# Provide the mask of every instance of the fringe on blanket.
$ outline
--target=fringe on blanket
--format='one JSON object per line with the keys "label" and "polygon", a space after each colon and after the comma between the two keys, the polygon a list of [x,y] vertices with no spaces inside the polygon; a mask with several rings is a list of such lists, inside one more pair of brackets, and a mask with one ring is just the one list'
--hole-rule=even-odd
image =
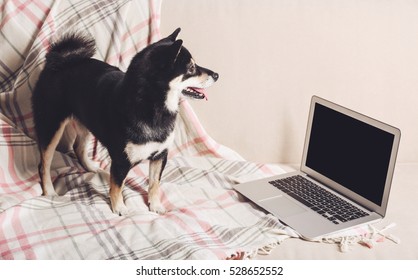
{"label": "fringe on blanket", "polygon": [[366,247],[370,249],[374,248],[378,243],[382,243],[387,239],[395,243],[396,244],[400,244],[400,239],[392,234],[387,234],[384,232],[396,226],[395,222],[390,224],[380,229],[376,228],[376,224],[368,224],[364,226],[366,230],[364,233],[355,235],[356,234],[350,234],[338,236],[339,235],[332,235],[326,236],[316,240],[308,240],[315,242],[331,244],[337,244],[339,248],[340,252],[345,253],[349,252],[355,244],[359,244]]}
{"label": "fringe on blanket", "polygon": [[[347,253],[357,244],[364,246],[371,249],[380,243],[384,242],[385,240],[389,240],[396,244],[400,244],[400,238],[390,233],[386,233],[386,231],[395,227],[397,223],[391,223],[379,229],[374,225],[370,224],[365,226],[368,232],[363,234],[340,236],[329,236],[314,240],[304,240],[306,241],[329,244],[337,244],[341,253]],[[239,260],[254,259],[258,255],[270,255],[273,250],[284,241],[293,237],[282,231],[282,237],[276,242],[254,250],[250,252],[237,252],[226,259],[229,260]]]}
{"label": "fringe on blanket", "polygon": [[228,257],[227,256],[226,260],[248,260],[255,259],[257,255],[269,255],[272,251],[274,249],[281,244],[286,240],[290,238],[299,238],[295,231],[289,228],[285,228],[287,229],[278,229],[274,230],[274,234],[278,234],[275,238],[275,242],[269,244],[259,248],[255,248],[254,250],[246,251],[240,251],[233,253]]}
{"label": "fringe on blanket", "polygon": [[328,237],[324,238],[319,242],[325,243],[338,244],[341,252],[345,253],[349,252],[354,244],[359,244],[365,246],[370,249],[374,248],[377,244],[385,241],[386,239],[398,244],[400,243],[400,239],[392,234],[386,234],[385,231],[392,228],[396,226],[396,223],[392,223],[379,230],[374,225],[368,225],[369,229],[370,229],[370,233],[363,235],[354,236],[332,237]]}

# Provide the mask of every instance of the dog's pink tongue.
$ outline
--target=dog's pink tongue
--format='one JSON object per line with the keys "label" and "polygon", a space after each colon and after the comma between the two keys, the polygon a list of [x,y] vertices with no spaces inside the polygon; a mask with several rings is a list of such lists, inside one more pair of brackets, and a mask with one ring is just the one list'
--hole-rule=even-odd
{"label": "dog's pink tongue", "polygon": [[192,89],[198,92],[203,95],[206,100],[208,100],[206,92],[204,88],[194,88]]}

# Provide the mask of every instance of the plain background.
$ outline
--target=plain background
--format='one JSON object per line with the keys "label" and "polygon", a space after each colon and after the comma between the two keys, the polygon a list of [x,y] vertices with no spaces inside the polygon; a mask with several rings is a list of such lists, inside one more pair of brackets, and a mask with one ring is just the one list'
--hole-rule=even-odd
{"label": "plain background", "polygon": [[207,131],[216,141],[235,150],[248,160],[257,162],[300,163],[311,95],[317,95],[398,127],[402,132],[398,163],[418,162],[418,1],[390,0],[357,0],[343,1],[321,0],[174,0],[165,0],[162,4],[161,31],[162,36],[167,36],[178,27],[183,28],[179,36],[192,54],[199,65],[212,69],[220,74],[220,79],[208,91],[209,101],[189,101]]}

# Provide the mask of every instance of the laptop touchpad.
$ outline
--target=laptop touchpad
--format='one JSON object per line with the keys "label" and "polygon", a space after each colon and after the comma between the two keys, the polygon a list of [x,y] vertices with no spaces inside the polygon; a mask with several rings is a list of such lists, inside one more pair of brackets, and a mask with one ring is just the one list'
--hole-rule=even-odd
{"label": "laptop touchpad", "polygon": [[261,201],[258,202],[258,204],[268,211],[275,215],[279,217],[287,217],[302,213],[307,211],[307,210],[285,197],[276,197],[274,198],[268,199]]}

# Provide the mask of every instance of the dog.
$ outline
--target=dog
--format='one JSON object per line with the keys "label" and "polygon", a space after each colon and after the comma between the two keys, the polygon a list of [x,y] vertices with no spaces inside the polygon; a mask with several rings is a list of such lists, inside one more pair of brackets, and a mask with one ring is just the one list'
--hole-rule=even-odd
{"label": "dog", "polygon": [[119,215],[128,215],[128,210],[123,200],[122,191],[126,177],[130,169],[142,161],[149,160],[149,179],[148,202],[150,211],[162,214],[166,211],[161,202],[159,193],[161,177],[167,161],[168,150],[174,139],[174,129],[181,96],[197,99],[206,99],[205,89],[218,80],[219,75],[215,72],[197,65],[189,51],[183,45],[183,41],[176,39],[180,31],[179,27],[169,36],[149,45],[134,56],[125,72],[104,62],[92,58],[96,50],[95,39],[80,33],[69,33],[51,44],[46,57],[46,62],[33,91],[32,104],[36,137],[40,154],[39,173],[43,195],[57,195],[53,186],[50,173],[51,163],[54,152],[67,124],[74,120],[77,124],[77,135],[74,145],[74,151],[82,165],[90,172],[96,169],[88,157],[85,147],[92,135],[102,143],[106,148],[111,159],[110,174],[110,205],[113,212]]}

